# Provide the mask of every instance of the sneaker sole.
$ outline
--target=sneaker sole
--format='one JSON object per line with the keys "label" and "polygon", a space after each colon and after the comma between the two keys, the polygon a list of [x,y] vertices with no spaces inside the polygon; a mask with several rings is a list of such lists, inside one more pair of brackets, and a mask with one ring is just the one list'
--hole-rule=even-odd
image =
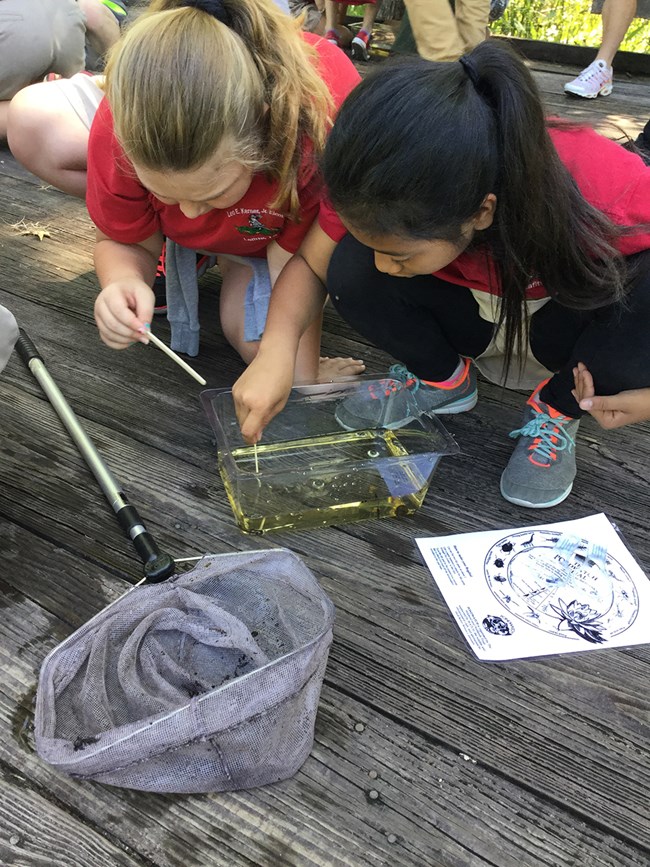
{"label": "sneaker sole", "polygon": [[453,402],[447,405],[423,414],[441,415],[452,414],[456,414],[468,411],[474,408],[478,401],[478,391],[476,390],[466,397]]}
{"label": "sneaker sole", "polygon": [[580,93],[576,91],[568,89],[565,86],[564,91],[567,95],[581,97],[579,98],[594,99],[600,96],[607,96],[611,94],[614,86],[607,86],[597,92],[589,94],[584,93]]}
{"label": "sneaker sole", "polygon": [[500,484],[500,490],[501,494],[505,500],[511,503],[528,508],[539,509],[551,508],[563,502],[570,494],[573,486],[573,482],[565,492],[554,500],[543,503],[535,503],[509,496],[504,491],[502,481]]}

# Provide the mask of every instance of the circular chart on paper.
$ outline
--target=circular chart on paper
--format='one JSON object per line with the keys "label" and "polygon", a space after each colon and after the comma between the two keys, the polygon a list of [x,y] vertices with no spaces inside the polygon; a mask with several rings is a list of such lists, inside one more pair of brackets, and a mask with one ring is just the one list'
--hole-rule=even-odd
{"label": "circular chart on paper", "polygon": [[485,578],[492,593],[509,614],[544,632],[571,640],[602,643],[623,632],[633,624],[638,612],[638,595],[631,576],[619,562],[606,552],[592,559],[594,546],[586,540],[576,538],[571,548],[570,557],[564,556],[558,544],[563,535],[558,531],[540,529],[513,533],[505,536],[488,550],[484,563]]}

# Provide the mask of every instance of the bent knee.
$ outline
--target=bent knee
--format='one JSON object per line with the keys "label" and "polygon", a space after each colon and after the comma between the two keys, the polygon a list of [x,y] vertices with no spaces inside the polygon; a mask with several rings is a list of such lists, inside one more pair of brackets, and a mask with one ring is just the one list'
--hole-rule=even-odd
{"label": "bent knee", "polygon": [[9,109],[7,138],[11,151],[18,160],[35,174],[59,187],[58,171],[86,171],[89,131],[79,118],[59,85],[64,82],[56,81],[32,85],[20,91],[12,100]]}
{"label": "bent knee", "polygon": [[21,90],[14,96],[9,105],[7,138],[11,151],[18,160],[23,162],[40,151],[45,141],[48,128],[51,129],[52,109],[45,100],[42,94],[42,87],[50,87],[50,83],[31,85]]}

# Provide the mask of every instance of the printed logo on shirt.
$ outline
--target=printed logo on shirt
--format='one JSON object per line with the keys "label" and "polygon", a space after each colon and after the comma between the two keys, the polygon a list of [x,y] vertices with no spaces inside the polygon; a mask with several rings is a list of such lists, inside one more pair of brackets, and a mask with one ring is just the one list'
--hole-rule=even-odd
{"label": "printed logo on shirt", "polygon": [[274,237],[280,233],[281,227],[276,226],[274,227],[265,226],[262,220],[262,213],[258,211],[249,212],[247,225],[236,225],[237,231],[243,235],[250,236],[246,239],[251,240],[262,238],[270,238]]}

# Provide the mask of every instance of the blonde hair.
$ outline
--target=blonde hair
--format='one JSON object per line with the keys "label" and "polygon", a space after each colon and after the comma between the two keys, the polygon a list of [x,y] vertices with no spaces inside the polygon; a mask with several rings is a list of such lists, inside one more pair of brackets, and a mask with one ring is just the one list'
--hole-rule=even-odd
{"label": "blonde hair", "polygon": [[181,5],[183,0],[154,0],[146,11],[128,30],[112,50],[106,69],[106,93],[113,113],[115,132],[126,154],[133,163],[154,171],[187,171],[202,166],[223,142],[233,149],[230,156],[257,171],[265,171],[280,185],[272,207],[281,207],[293,217],[298,213],[298,182],[305,140],[312,140],[314,159],[320,157],[332,117],[332,99],[317,70],[317,54],[300,35],[299,25],[269,0],[223,0],[228,26],[201,9]]}

